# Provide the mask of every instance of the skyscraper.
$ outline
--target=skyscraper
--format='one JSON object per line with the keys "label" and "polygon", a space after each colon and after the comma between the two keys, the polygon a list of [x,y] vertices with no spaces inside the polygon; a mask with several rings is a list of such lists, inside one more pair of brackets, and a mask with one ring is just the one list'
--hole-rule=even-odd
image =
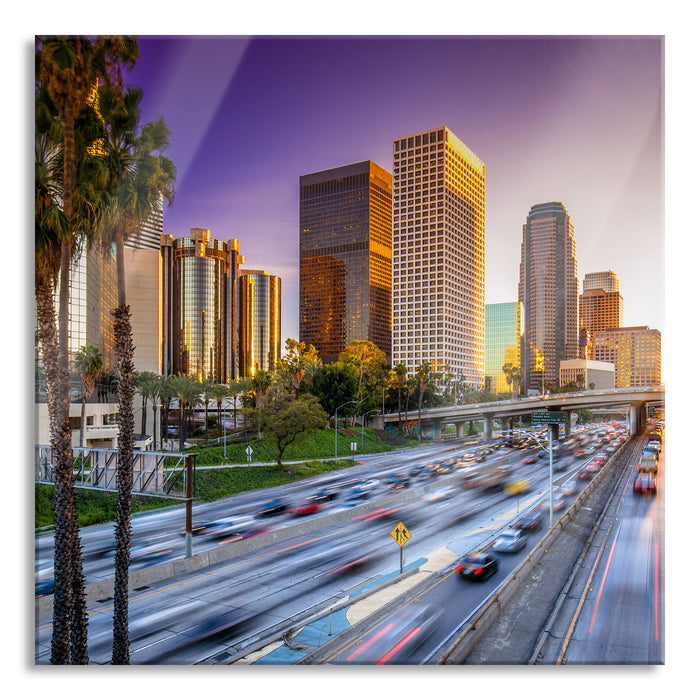
{"label": "skyscraper", "polygon": [[616,273],[610,270],[585,274],[582,284],[582,291],[597,289],[601,289],[608,293],[612,293],[619,292],[619,281]]}
{"label": "skyscraper", "polygon": [[268,275],[265,271],[241,270],[239,279],[238,308],[238,339],[239,375],[243,377],[253,377],[258,370],[274,372],[275,365],[281,356],[281,281],[278,276]]}
{"label": "skyscraper", "polygon": [[189,237],[175,238],[171,235],[163,235],[161,250],[163,265],[163,374],[189,374],[200,379],[210,379],[218,383],[228,383],[237,376],[236,320],[238,269],[243,260],[238,251],[238,242],[235,238],[225,242],[211,238],[209,229],[191,228]]}
{"label": "skyscraper", "polygon": [[300,220],[299,251],[300,263],[299,338],[307,344],[313,344],[324,362],[334,362],[352,340],[370,340],[390,357],[391,346],[391,175],[370,160],[350,165],[300,176]]}
{"label": "skyscraper", "polygon": [[524,225],[521,252],[519,295],[524,311],[523,367],[525,377],[525,388],[540,389],[544,381],[557,385],[559,377],[559,361],[578,358],[578,284],[573,223],[564,205],[558,201],[533,205]]}
{"label": "skyscraper", "polygon": [[656,386],[661,384],[661,335],[659,330],[651,329],[647,326],[638,326],[634,327],[625,327],[596,332],[594,340],[594,360],[612,363],[615,367],[615,388],[621,388],[640,386]]}
{"label": "skyscraper", "polygon": [[424,362],[433,361],[469,386],[480,387],[484,386],[484,332],[485,164],[445,126],[396,138],[393,143],[394,182],[393,195],[393,364],[404,363],[410,376]]}
{"label": "skyscraper", "polygon": [[486,390],[495,393],[511,391],[512,387],[508,383],[502,369],[504,364],[510,363],[515,367],[521,368],[522,319],[522,304],[518,302],[485,304],[485,380]]}

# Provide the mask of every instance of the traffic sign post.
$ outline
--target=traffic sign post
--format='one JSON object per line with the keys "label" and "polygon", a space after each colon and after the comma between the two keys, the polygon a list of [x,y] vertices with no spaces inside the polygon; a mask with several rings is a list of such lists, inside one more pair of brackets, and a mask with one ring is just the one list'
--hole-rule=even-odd
{"label": "traffic sign post", "polygon": [[391,535],[399,546],[400,548],[400,573],[403,573],[403,545],[411,538],[411,534],[401,521],[391,532]]}
{"label": "traffic sign post", "polygon": [[245,451],[247,456],[247,462],[250,463],[251,461],[252,452],[253,452],[251,445],[247,446],[247,447]]}
{"label": "traffic sign post", "polygon": [[531,418],[532,423],[566,424],[567,420],[565,412],[556,412],[543,411],[539,412],[533,412]]}

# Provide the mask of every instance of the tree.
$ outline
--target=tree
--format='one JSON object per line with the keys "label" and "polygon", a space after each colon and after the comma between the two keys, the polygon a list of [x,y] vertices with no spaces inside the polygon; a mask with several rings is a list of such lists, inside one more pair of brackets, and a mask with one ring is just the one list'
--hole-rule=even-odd
{"label": "tree", "polygon": [[281,382],[291,389],[298,398],[305,382],[309,383],[321,365],[317,351],[313,345],[290,338],[287,338],[285,345],[286,354],[276,362],[275,369],[279,376]]}
{"label": "tree", "polygon": [[404,363],[397,363],[394,367],[394,372],[397,378],[398,388],[398,407],[399,425],[401,422],[401,389],[406,377],[407,372],[407,368]]}
{"label": "tree", "polygon": [[[133,381],[135,389],[142,397],[142,405],[141,409],[142,417],[141,435],[146,433],[146,408],[148,403],[149,397],[152,393],[153,384],[158,375],[150,371],[140,371],[133,374]],[[155,431],[155,422],[154,429]]]}
{"label": "tree", "polygon": [[339,356],[339,361],[355,367],[358,373],[358,383],[356,399],[358,406],[361,402],[363,389],[370,383],[376,383],[381,376],[386,366],[386,354],[372,342],[367,340],[352,340],[344,351]]}
{"label": "tree", "polygon": [[583,390],[585,386],[585,376],[583,373],[579,373],[576,375],[576,379],[575,381],[578,392],[579,391]]}
{"label": "tree", "polygon": [[253,389],[252,379],[248,377],[241,377],[236,380],[231,382],[230,387],[234,405],[234,428],[237,427],[238,422],[237,409],[238,397],[242,395],[242,403],[245,398]]}
{"label": "tree", "polygon": [[511,372],[511,376],[513,383],[513,390],[514,398],[518,397],[520,392],[520,388],[524,379],[524,374],[522,368],[518,367],[513,367]]}
{"label": "tree", "polygon": [[272,441],[277,446],[277,465],[282,468],[283,453],[302,432],[324,428],[327,424],[327,415],[316,397],[308,394],[303,394],[298,398],[294,398],[294,394],[281,385],[274,388],[261,399],[259,405],[254,409],[245,409],[246,416],[256,428],[260,432]]}
{"label": "tree", "polygon": [[354,369],[340,362],[322,365],[315,375],[310,389],[312,394],[316,397],[327,414],[333,415],[337,407],[352,400],[356,396],[357,388],[357,376]]}
{"label": "tree", "polygon": [[514,367],[511,362],[508,362],[503,365],[502,370],[505,376],[505,380],[510,390],[513,379],[513,373]]}
{"label": "tree", "polygon": [[162,449],[164,439],[167,437],[167,431],[169,419],[170,405],[175,394],[172,382],[171,377],[159,376],[156,386],[158,402],[161,406],[161,447]]}
{"label": "tree", "polygon": [[202,399],[205,405],[205,446],[208,446],[209,442],[208,410],[210,400],[214,398],[213,391],[215,384],[211,379],[203,379],[200,383],[200,388]]}
{"label": "tree", "polygon": [[116,253],[118,304],[113,311],[116,362],[118,378],[119,422],[117,483],[118,489],[116,530],[113,664],[127,664],[129,660],[128,621],[128,569],[129,565],[131,492],[133,456],[133,415],[131,409],[133,398],[133,338],[129,308],[127,304],[124,259],[124,242],[137,233],[164,198],[170,204],[174,195],[175,165],[161,153],[169,146],[169,132],[162,118],[148,123],[139,130],[141,90],[133,87],[124,92],[105,84],[99,90],[100,111],[106,125],[106,135],[102,143],[108,188],[99,209],[99,232],[103,246],[114,246]]}
{"label": "tree", "polygon": [[198,381],[189,375],[179,374],[170,378],[170,383],[174,398],[178,399],[179,409],[179,418],[180,450],[184,450],[184,443],[186,439],[186,413],[188,408],[197,404],[200,400],[201,392]]}
{"label": "tree", "polygon": [[103,361],[103,357],[99,349],[92,344],[88,344],[81,347],[76,355],[74,366],[80,375],[81,381],[81,412],[80,435],[80,443],[81,447],[85,447],[85,417],[86,403],[92,394],[95,387],[96,381],[102,371]]}
{"label": "tree", "polygon": [[[47,108],[35,110],[38,118],[54,113],[61,128],[60,185],[46,198],[47,191],[37,187],[38,209],[35,231],[36,257],[39,261],[36,290],[41,343],[47,380],[47,399],[51,428],[56,490],[55,503],[56,518],[54,540],[54,613],[51,658],[51,664],[87,663],[87,618],[79,541],[72,483],[72,454],[69,416],[70,386],[68,351],[68,316],[70,263],[80,235],[92,227],[92,207],[82,207],[79,199],[95,189],[96,179],[84,177],[83,166],[88,159],[87,152],[80,142],[80,117],[88,113],[96,125],[94,110],[88,103],[88,97],[98,79],[107,83],[120,82],[120,70],[136,41],[123,37],[89,37],[43,36],[35,40],[35,72],[39,99]],[[52,293],[60,276],[58,326],[47,318],[49,313],[54,314]],[[50,133],[37,128],[36,135]]]}
{"label": "tree", "polygon": [[417,368],[416,377],[419,392],[418,411],[418,433],[419,441],[422,441],[421,420],[421,416],[423,397],[426,388],[430,380],[432,371],[431,362],[424,362]]}
{"label": "tree", "polygon": [[215,399],[217,406],[217,436],[220,440],[222,431],[221,416],[221,412],[223,400],[231,396],[232,394],[232,389],[228,385],[222,384],[217,384],[212,387],[211,396]]}

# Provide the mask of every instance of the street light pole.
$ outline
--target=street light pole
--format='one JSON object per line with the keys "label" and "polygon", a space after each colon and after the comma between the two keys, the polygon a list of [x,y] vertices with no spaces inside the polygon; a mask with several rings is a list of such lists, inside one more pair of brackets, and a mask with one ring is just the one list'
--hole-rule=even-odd
{"label": "street light pole", "polygon": [[362,426],[361,431],[362,429],[361,440],[361,450],[363,453],[364,449],[364,422],[365,416],[366,416],[372,413],[379,413],[378,409],[373,409],[363,414],[362,415]]}
{"label": "street light pole", "polygon": [[335,444],[335,462],[337,465],[337,414],[339,409],[349,404],[358,402],[354,400],[351,400],[339,406],[335,409],[334,416],[334,422]]}

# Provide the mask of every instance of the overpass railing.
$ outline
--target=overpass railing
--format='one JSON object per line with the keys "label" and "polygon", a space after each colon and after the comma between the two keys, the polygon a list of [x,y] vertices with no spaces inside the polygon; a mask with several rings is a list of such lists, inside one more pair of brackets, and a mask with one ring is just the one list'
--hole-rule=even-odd
{"label": "overpass railing", "polygon": [[[138,495],[157,496],[176,499],[187,499],[186,483],[188,457],[192,460],[194,456],[181,453],[146,451],[134,451],[133,458],[132,493]],[[106,448],[83,448],[73,447],[73,482],[75,487],[117,492],[117,470],[119,450]],[[55,484],[55,466],[52,446],[46,445],[35,445],[35,483]]]}

